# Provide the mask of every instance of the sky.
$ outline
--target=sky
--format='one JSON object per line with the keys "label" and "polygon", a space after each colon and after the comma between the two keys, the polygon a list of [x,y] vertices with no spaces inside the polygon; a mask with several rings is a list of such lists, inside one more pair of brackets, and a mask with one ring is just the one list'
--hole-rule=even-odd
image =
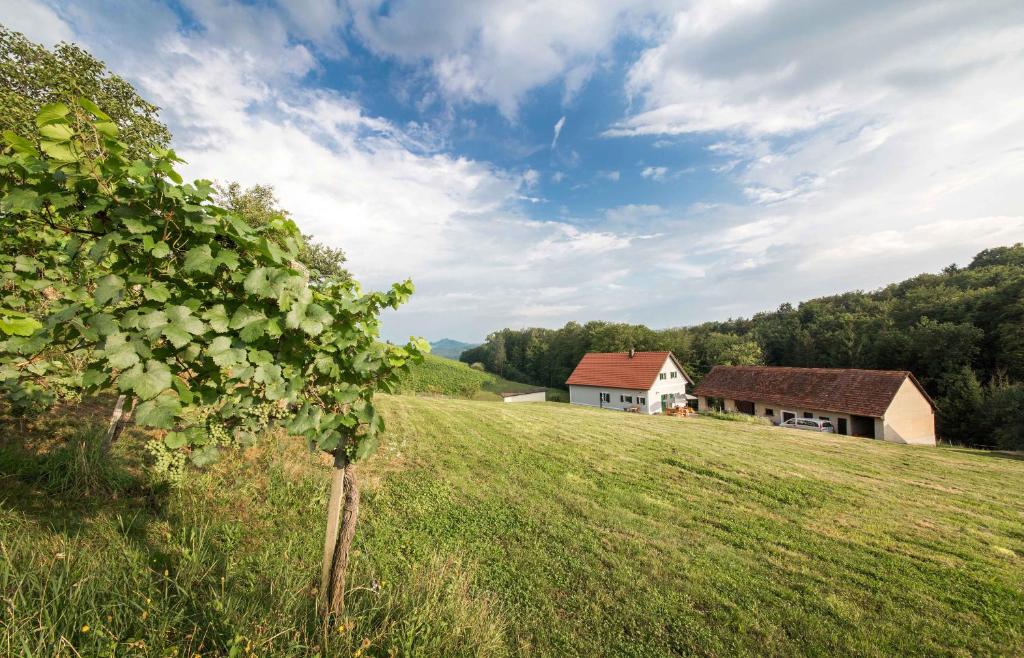
{"label": "sky", "polygon": [[968,260],[981,249],[1024,241],[1024,4],[1018,0],[813,0],[685,1],[457,0],[133,0],[129,2],[23,0],[0,3],[0,22],[48,46],[65,39],[84,46],[161,108],[187,177],[270,185],[305,233],[346,252],[350,269],[368,290],[412,277],[418,291],[408,305],[384,318],[384,337],[398,341],[411,335],[477,341],[501,327],[558,326],[573,319],[633,322],[659,328],[746,315],[817,296],[878,286]]}

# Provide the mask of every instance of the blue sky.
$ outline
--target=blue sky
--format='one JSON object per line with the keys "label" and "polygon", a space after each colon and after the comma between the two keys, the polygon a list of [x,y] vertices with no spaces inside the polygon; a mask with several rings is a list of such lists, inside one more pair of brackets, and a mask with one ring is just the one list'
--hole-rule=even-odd
{"label": "blue sky", "polygon": [[305,232],[347,251],[352,271],[370,288],[411,276],[419,289],[408,307],[386,318],[385,335],[478,340],[501,326],[559,326],[569,320],[599,319],[675,326],[768,310],[782,302],[879,285],[969,259],[977,250],[1024,239],[1024,6],[1019,1],[797,2],[789,0],[549,1],[360,0],[115,2],[31,0],[0,5],[0,21],[47,45],[70,39],[89,49],[161,107],[189,176],[272,185]]}

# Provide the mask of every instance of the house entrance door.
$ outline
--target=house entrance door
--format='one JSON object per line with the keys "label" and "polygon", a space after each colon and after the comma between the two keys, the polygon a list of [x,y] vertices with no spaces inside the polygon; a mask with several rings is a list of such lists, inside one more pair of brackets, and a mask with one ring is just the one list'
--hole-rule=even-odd
{"label": "house entrance door", "polygon": [[782,422],[784,422],[788,420],[796,417],[795,413],[786,411],[782,411]]}
{"label": "house entrance door", "polygon": [[844,435],[848,435],[848,431],[847,420],[846,418],[838,418],[837,427],[838,433]]}

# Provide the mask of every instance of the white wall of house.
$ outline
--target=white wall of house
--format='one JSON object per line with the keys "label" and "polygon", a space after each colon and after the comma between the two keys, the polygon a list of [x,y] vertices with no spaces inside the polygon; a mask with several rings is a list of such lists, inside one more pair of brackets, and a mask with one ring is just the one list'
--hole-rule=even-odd
{"label": "white wall of house", "polygon": [[546,391],[536,391],[538,392],[525,393],[503,397],[503,401],[507,403],[544,402],[546,399]]}
{"label": "white wall of house", "polygon": [[882,426],[880,434],[887,441],[918,445],[936,445],[933,409],[925,397],[908,377],[903,382],[881,420]]}
{"label": "white wall of house", "polygon": [[[602,387],[569,385],[570,403],[574,404],[618,410],[625,410],[640,404],[642,413],[652,413],[649,391],[633,389],[624,389],[609,387]],[[600,393],[608,394],[608,401],[601,402]],[[638,401],[644,399],[643,403]]]}
{"label": "white wall of house", "polygon": [[671,357],[667,357],[664,365],[649,392],[648,401],[649,409],[646,413],[660,413],[662,409],[661,399],[663,395],[671,396],[667,401],[669,405],[682,406],[686,404],[687,381],[685,375],[676,365]]}

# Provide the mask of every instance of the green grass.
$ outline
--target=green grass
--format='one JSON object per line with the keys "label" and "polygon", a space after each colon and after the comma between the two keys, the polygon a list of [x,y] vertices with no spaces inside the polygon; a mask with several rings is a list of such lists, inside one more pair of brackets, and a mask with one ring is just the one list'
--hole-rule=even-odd
{"label": "green grass", "polygon": [[[1016,456],[951,448],[918,448],[701,418],[649,417],[554,404],[514,405],[396,395],[380,400],[389,427],[383,450],[362,469],[364,495],[353,566],[348,625],[325,635],[313,604],[327,495],[326,466],[294,442],[280,436],[167,492],[138,471],[138,437],[127,433],[103,469],[77,444],[5,444],[0,460],[0,655],[214,655],[239,645],[239,655],[348,655],[368,641],[364,655],[470,656],[818,655],[1011,655],[1024,653],[1024,462]],[[69,492],[65,479],[46,475],[57,464],[90,486],[87,496]],[[46,426],[24,433],[45,438]]]}
{"label": "green grass", "polygon": [[[409,373],[402,378],[400,389],[401,393],[435,395],[472,399],[483,401],[497,401],[501,399],[500,393],[534,391],[540,387],[504,379],[497,375],[472,368],[468,364],[433,355],[427,355],[423,363],[414,365]],[[546,400],[568,402],[568,392],[562,389],[547,388]]]}

